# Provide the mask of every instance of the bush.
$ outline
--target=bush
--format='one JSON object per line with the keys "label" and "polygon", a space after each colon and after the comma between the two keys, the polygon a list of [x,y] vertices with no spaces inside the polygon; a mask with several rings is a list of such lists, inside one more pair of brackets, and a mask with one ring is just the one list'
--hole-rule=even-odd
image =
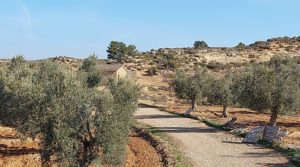
{"label": "bush", "polygon": [[206,66],[208,69],[215,70],[224,70],[225,69],[225,65],[219,62],[214,61],[210,61]]}
{"label": "bush", "polygon": [[80,66],[80,70],[82,70],[86,72],[92,71],[96,69],[97,63],[97,56],[94,54],[92,54],[92,55],[85,59],[84,60],[81,67]]}
{"label": "bush", "polygon": [[159,74],[158,73],[158,68],[154,66],[151,66],[149,69],[148,67],[147,74],[151,76]]}
{"label": "bush", "polygon": [[103,76],[102,78],[102,74],[100,70],[94,70],[87,73],[87,78],[86,80],[89,88],[91,88],[99,85],[102,80]]}
{"label": "bush", "polygon": [[240,42],[237,46],[234,47],[241,50],[248,48],[247,47],[244,43]]}
{"label": "bush", "polygon": [[100,84],[101,81],[103,77],[101,71],[97,69],[97,56],[94,54],[92,54],[92,55],[85,59],[84,60],[82,66],[81,65],[80,70],[84,72],[86,76],[86,82],[90,88],[94,87]]}

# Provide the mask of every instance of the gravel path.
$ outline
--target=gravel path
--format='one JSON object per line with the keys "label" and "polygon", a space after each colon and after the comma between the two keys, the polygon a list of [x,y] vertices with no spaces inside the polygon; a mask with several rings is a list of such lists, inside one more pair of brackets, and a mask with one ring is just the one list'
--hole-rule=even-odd
{"label": "gravel path", "polygon": [[258,145],[244,144],[241,143],[241,139],[227,133],[207,126],[199,121],[187,118],[179,117],[175,115],[159,111],[158,109],[150,108],[140,108],[136,113],[137,120],[143,123],[159,128],[161,132],[163,132],[174,138],[179,143],[179,147],[187,157],[190,157],[194,165],[198,167],[249,167],[295,167],[289,163],[287,158],[276,152],[274,150],[265,148]]}

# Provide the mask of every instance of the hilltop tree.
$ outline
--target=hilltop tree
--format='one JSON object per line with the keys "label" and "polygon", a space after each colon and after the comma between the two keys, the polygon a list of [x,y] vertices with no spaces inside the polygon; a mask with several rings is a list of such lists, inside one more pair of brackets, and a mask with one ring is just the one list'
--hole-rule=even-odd
{"label": "hilltop tree", "polygon": [[135,45],[128,45],[127,48],[126,54],[129,56],[135,56],[139,53],[138,52]]}
{"label": "hilltop tree", "polygon": [[208,44],[204,41],[195,41],[194,44],[194,48],[197,49],[201,49],[209,47],[208,46]]}
{"label": "hilltop tree", "polygon": [[135,46],[133,45],[128,45],[128,46],[124,43],[123,42],[111,41],[110,45],[109,45],[107,50],[108,54],[108,59],[118,60],[116,61],[121,62],[123,62],[127,55],[128,56],[134,56],[136,55],[138,51],[137,51]]}
{"label": "hilltop tree", "polygon": [[231,75],[226,75],[225,78],[215,79],[212,80],[207,92],[207,98],[208,102],[214,104],[223,106],[223,112],[222,117],[226,118],[228,115],[227,109],[229,105],[232,105],[233,103],[232,91],[231,90],[232,79]]}
{"label": "hilltop tree", "polygon": [[240,49],[245,49],[247,47],[244,43],[240,42],[236,47],[235,45],[235,48]]}
{"label": "hilltop tree", "polygon": [[[102,91],[92,88],[88,88],[84,79],[86,74],[81,71],[75,71],[65,66],[52,62],[43,62],[34,69],[29,69],[26,65],[17,69],[0,72],[0,123],[14,125],[22,134],[34,137],[41,136],[42,166],[49,166],[50,158],[52,154],[61,165],[74,166],[87,166],[92,163],[95,163],[104,158],[106,163],[114,165],[121,164],[124,160],[130,127],[133,117],[133,112],[136,108],[139,94],[139,88],[129,81],[112,81],[106,84],[106,89]],[[102,150],[104,157],[100,158],[100,150]]]}
{"label": "hilltop tree", "polygon": [[191,102],[193,112],[195,109],[196,111],[197,102],[201,101],[203,92],[207,88],[207,84],[209,79],[209,77],[206,71],[202,69],[197,69],[194,74],[190,75],[185,73],[182,71],[177,72],[174,81],[174,89],[177,97],[184,99],[190,100]]}
{"label": "hilltop tree", "polygon": [[269,123],[272,127],[276,125],[277,118],[279,114],[295,113],[299,111],[300,99],[299,97],[300,93],[300,73],[299,66],[289,57],[275,56],[270,60],[269,64],[257,64],[253,65],[244,72],[239,75],[234,79],[233,90],[234,95],[237,102],[243,106],[262,112],[269,110],[271,111],[271,115]]}

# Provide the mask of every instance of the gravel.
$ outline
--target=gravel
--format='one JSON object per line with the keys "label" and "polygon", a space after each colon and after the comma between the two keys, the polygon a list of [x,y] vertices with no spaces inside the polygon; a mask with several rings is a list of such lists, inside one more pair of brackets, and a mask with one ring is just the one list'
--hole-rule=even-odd
{"label": "gravel", "polygon": [[225,132],[207,126],[199,121],[187,118],[179,117],[175,115],[160,111],[154,108],[139,108],[135,115],[138,121],[158,128],[163,132],[175,139],[178,143],[178,147],[186,156],[190,158],[194,166],[205,167],[263,167],[261,166],[270,167],[295,167],[289,161],[288,159],[279,153],[271,149],[265,148],[259,145],[247,144],[241,143],[241,138],[229,134]]}

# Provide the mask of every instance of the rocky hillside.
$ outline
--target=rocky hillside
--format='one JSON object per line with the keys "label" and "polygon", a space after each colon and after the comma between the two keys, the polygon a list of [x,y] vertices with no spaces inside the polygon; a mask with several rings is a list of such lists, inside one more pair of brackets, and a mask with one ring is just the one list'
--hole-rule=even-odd
{"label": "rocky hillside", "polygon": [[[157,65],[159,68],[164,69],[166,66],[166,62],[173,61],[178,68],[189,69],[193,68],[196,65],[205,65],[210,69],[221,70],[229,68],[238,67],[242,66],[250,62],[254,61],[259,62],[268,61],[272,56],[277,55],[290,55],[294,57],[300,57],[300,36],[291,38],[287,37],[282,37],[269,39],[266,41],[258,41],[254,43],[247,46],[239,46],[231,48],[221,47],[209,47],[200,49],[190,48],[162,48],[157,50],[153,50],[145,52],[136,58],[128,58],[127,61],[129,64],[129,68],[135,68],[139,70],[142,70],[148,67]],[[172,66],[172,64],[168,64]]]}

